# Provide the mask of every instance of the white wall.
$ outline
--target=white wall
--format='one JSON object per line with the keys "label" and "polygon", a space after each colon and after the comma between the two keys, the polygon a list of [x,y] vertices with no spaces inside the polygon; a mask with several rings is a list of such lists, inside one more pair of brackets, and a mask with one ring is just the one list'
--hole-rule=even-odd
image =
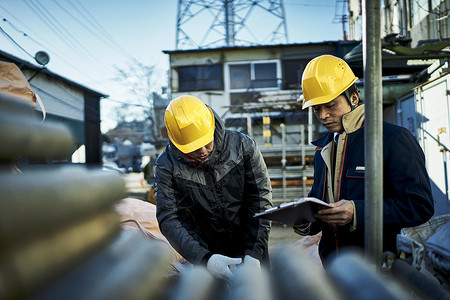
{"label": "white wall", "polygon": [[[80,121],[84,121],[84,93],[80,90],[76,89],[57,79],[43,74],[39,74],[33,78],[30,83],[32,90],[39,95],[45,107],[46,113]],[[30,78],[34,73],[34,72],[24,71],[25,77]],[[39,105],[36,110],[40,110]]]}

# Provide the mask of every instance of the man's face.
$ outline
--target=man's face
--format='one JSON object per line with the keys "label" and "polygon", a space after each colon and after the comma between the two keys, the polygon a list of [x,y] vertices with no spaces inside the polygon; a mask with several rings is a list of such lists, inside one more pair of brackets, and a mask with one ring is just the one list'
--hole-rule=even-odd
{"label": "man's face", "polygon": [[201,162],[205,160],[211,153],[213,149],[214,145],[214,141],[213,139],[210,143],[194,151],[187,154],[189,157],[199,162]]}
{"label": "man's face", "polygon": [[324,104],[316,105],[312,106],[315,115],[322,125],[326,127],[329,132],[335,132],[342,133],[344,130],[342,120],[343,115],[351,111],[351,107],[348,101],[345,96],[341,95],[336,98],[330,102]]}

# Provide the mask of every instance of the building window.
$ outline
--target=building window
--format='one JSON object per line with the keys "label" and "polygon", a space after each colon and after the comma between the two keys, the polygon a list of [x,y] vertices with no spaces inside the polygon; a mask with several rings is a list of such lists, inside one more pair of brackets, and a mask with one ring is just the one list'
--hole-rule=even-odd
{"label": "building window", "polygon": [[293,89],[298,90],[301,88],[301,78],[304,70],[309,60],[286,60],[282,62],[283,70],[283,77],[282,90],[289,90]]}
{"label": "building window", "polygon": [[271,88],[277,88],[277,62],[265,62],[263,63],[230,64],[229,68],[230,72],[230,89],[234,90],[238,89],[242,89],[246,90],[250,89]]}
{"label": "building window", "polygon": [[276,63],[259,63],[254,65],[253,64],[255,73],[254,78],[254,87],[256,88],[277,87],[277,78]]}
{"label": "building window", "polygon": [[251,68],[250,64],[239,64],[237,65],[230,65],[230,88],[233,89],[246,89],[250,87],[251,85]]}
{"label": "building window", "polygon": [[223,90],[223,78],[222,65],[203,65],[199,66],[190,66],[178,67],[179,89],[180,92],[189,91],[220,90]]}

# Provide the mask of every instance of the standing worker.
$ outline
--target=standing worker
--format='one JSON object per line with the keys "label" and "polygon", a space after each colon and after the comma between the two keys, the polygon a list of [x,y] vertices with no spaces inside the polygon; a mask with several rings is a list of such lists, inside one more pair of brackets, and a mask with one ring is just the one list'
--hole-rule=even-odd
{"label": "standing worker", "polygon": [[[339,249],[348,246],[364,247],[364,219],[365,215],[364,190],[365,165],[364,154],[364,105],[360,103],[359,93],[355,85],[357,78],[344,60],[330,55],[323,55],[313,59],[307,64],[302,77],[302,86],[304,98],[303,110],[311,106],[317,119],[330,132],[313,143],[317,148],[314,159],[314,183],[308,196],[318,198],[333,205],[333,208],[322,209],[317,212],[318,221],[293,228],[296,232],[303,235],[312,235],[322,231],[322,238],[319,245],[319,252],[323,261],[329,256],[337,254]],[[396,237],[401,228],[420,225],[430,219],[434,212],[434,206],[429,179],[425,166],[424,154],[415,138],[406,128],[383,122],[383,166],[384,177],[383,182],[383,251],[396,252]]]}
{"label": "standing worker", "polygon": [[272,207],[270,182],[266,166],[254,140],[240,132],[225,130],[223,122],[215,112],[196,97],[187,95],[178,97],[170,102],[165,112],[165,123],[170,141],[168,145],[156,161],[155,182],[157,217],[161,231],[171,244],[185,259],[194,264],[205,264],[208,270],[217,278],[228,280],[233,276],[230,267],[242,263],[254,267],[260,268],[260,262],[265,262],[268,258],[268,238],[271,222],[253,217],[254,214]]}

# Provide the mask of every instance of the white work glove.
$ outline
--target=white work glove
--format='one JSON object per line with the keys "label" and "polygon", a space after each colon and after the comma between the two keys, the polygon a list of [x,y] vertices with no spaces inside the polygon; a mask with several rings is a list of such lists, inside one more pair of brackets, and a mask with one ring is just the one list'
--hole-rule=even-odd
{"label": "white work glove", "polygon": [[261,270],[260,260],[256,259],[249,255],[245,255],[243,263],[244,267],[245,267],[249,269],[256,270]]}
{"label": "white work glove", "polygon": [[223,255],[217,254],[213,254],[209,259],[207,263],[207,269],[214,277],[223,279],[229,281],[231,281],[233,274],[230,269],[230,266],[237,265],[242,262],[242,258],[231,258]]}

